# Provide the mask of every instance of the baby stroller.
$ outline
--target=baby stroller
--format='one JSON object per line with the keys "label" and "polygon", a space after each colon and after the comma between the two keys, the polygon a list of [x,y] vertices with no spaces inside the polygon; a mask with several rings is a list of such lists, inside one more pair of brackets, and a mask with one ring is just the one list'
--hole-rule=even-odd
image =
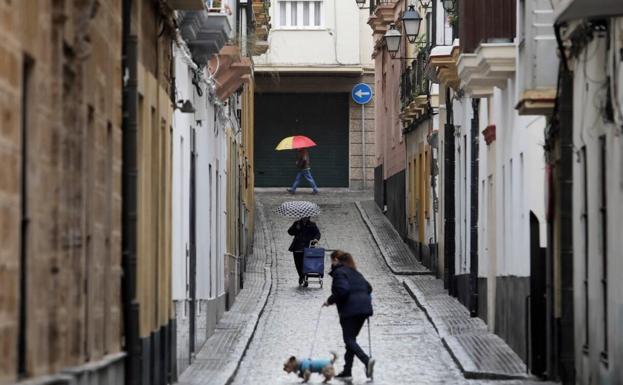
{"label": "baby stroller", "polygon": [[309,278],[318,278],[321,289],[323,287],[324,269],[325,249],[323,248],[317,247],[317,243],[312,243],[309,248],[304,248],[303,269],[305,286],[307,286],[309,282]]}

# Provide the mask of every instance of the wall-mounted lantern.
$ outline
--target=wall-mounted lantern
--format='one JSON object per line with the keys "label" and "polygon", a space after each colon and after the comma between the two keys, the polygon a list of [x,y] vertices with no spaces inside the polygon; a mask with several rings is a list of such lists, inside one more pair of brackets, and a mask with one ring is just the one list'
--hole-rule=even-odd
{"label": "wall-mounted lantern", "polygon": [[422,18],[417,10],[416,11],[414,5],[410,5],[407,11],[402,15],[401,19],[407,38],[410,43],[415,43],[418,36]]}
{"label": "wall-mounted lantern", "polygon": [[455,0],[442,0],[442,5],[446,12],[450,13],[454,11],[455,7]]}
{"label": "wall-mounted lantern", "polygon": [[394,57],[398,51],[400,46],[400,42],[402,38],[402,34],[396,29],[395,24],[391,23],[389,30],[385,33],[384,38],[385,43],[386,47],[392,58]]}

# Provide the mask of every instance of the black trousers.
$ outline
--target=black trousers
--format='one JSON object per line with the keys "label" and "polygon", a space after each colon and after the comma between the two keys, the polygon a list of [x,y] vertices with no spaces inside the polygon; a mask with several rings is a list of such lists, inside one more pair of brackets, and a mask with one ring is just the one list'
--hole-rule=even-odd
{"label": "black trousers", "polygon": [[365,322],[368,317],[366,316],[353,316],[355,317],[339,318],[343,333],[343,339],[346,346],[346,352],[344,358],[345,362],[344,367],[344,373],[350,375],[353,366],[354,356],[356,356],[363,364],[367,366],[369,360],[368,356],[358,344],[356,339]]}
{"label": "black trousers", "polygon": [[293,254],[295,264],[299,277],[299,279],[302,279],[304,274],[303,273],[303,265],[304,255],[303,251],[294,251]]}

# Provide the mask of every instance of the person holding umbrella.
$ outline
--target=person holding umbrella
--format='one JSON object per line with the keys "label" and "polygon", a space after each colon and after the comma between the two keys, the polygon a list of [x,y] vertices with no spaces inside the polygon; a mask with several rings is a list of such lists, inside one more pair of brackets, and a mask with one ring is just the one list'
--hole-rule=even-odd
{"label": "person holding umbrella", "polygon": [[309,152],[305,149],[299,149],[297,155],[296,165],[300,170],[297,174],[295,178],[294,182],[291,188],[286,190],[291,194],[295,194],[297,188],[300,183],[302,176],[306,179],[312,188],[312,194],[318,194],[318,189],[314,179],[311,173],[310,161]]}
{"label": "person holding umbrella", "polygon": [[311,173],[310,157],[307,148],[316,146],[316,143],[306,136],[292,136],[283,139],[275,149],[279,151],[284,150],[290,150],[297,149],[297,154],[296,165],[299,170],[296,176],[292,187],[286,190],[291,194],[295,194],[303,176],[306,179],[312,188],[312,194],[318,194],[318,189],[316,183]]}
{"label": "person holding umbrella", "polygon": [[322,237],[317,225],[309,218],[320,215],[321,211],[320,207],[315,203],[307,201],[288,201],[281,204],[276,210],[277,213],[285,217],[293,218],[297,219],[288,230],[288,234],[294,237],[288,250],[293,253],[293,257],[299,278],[299,285],[303,285],[305,281],[303,269],[304,255],[304,249],[309,247],[313,240],[316,242]]}
{"label": "person holding umbrella", "polygon": [[316,224],[311,221],[309,217],[305,217],[294,222],[288,230],[288,234],[295,237],[294,238],[288,250],[293,253],[295,265],[299,278],[298,282],[305,287],[307,287],[307,281],[305,281],[303,268],[304,258],[304,249],[309,247],[312,242],[316,243],[320,240],[321,234]]}

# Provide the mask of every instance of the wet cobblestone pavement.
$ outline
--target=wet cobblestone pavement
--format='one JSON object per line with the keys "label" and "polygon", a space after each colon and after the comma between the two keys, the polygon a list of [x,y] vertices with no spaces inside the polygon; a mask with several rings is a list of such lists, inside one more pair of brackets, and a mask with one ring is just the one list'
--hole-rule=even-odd
{"label": "wet cobblestone pavement", "polygon": [[[355,205],[356,201],[372,199],[368,194],[337,192],[315,196],[300,193],[295,199],[315,201],[322,206],[323,213],[316,221],[322,233],[321,246],[330,249],[343,249],[353,254],[360,270],[374,287],[373,300],[375,315],[371,318],[372,332],[372,352],[377,361],[374,384],[529,384],[529,381],[488,381],[466,380],[443,345],[438,334],[398,279],[389,269]],[[329,357],[330,351],[338,352],[337,371],[342,369],[344,351],[338,317],[335,307],[321,309],[321,305],[330,293],[331,278],[326,275],[324,288],[311,281],[309,288],[299,288],[291,253],[287,251],[291,238],[286,231],[292,220],[274,214],[274,209],[284,201],[294,198],[286,194],[261,192],[256,197],[263,204],[266,222],[275,256],[272,271],[273,286],[265,308],[247,351],[232,383],[238,385],[261,384],[300,384],[300,379],[293,374],[283,372],[283,362],[291,355],[309,357],[317,318],[320,313],[320,324],[313,355],[317,358]],[[356,360],[353,370],[354,384],[362,384],[367,382],[362,364]],[[368,352],[367,332],[365,326],[358,340],[364,349]],[[313,375],[309,383],[321,383],[324,377]],[[337,379],[331,383],[341,383]]]}

